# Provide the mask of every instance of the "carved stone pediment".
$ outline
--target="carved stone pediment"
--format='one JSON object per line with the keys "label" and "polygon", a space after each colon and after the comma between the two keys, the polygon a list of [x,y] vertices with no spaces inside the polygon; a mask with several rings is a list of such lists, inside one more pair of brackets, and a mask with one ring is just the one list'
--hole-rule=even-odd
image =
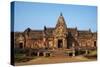
{"label": "carved stone pediment", "polygon": [[54,33],[54,35],[58,37],[59,36],[65,36],[67,32],[67,26],[65,22],[64,18],[62,14],[60,14],[60,15],[57,22]]}

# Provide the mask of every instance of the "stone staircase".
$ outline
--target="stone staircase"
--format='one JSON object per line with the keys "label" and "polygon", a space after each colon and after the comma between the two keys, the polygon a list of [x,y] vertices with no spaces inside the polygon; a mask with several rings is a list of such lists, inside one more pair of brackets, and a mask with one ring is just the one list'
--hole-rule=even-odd
{"label": "stone staircase", "polygon": [[57,56],[58,57],[62,56],[66,56],[64,52],[65,51],[61,49],[57,49],[53,51],[52,56]]}

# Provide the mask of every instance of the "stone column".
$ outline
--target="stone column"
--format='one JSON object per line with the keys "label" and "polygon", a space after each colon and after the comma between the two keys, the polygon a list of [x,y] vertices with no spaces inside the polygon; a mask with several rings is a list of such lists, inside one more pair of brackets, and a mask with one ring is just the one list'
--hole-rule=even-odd
{"label": "stone column", "polygon": [[37,56],[39,56],[39,54],[41,53],[37,52]]}
{"label": "stone column", "polygon": [[88,54],[88,50],[86,48],[85,53],[86,56]]}
{"label": "stone column", "polygon": [[46,52],[43,52],[43,56],[46,56]]}
{"label": "stone column", "polygon": [[58,48],[57,46],[58,42],[57,44],[57,39],[54,39],[54,48]]}
{"label": "stone column", "polygon": [[72,43],[73,53],[72,51],[73,54],[71,55],[75,56],[75,48],[74,50],[75,46],[74,42]]}
{"label": "stone column", "polygon": [[52,56],[52,53],[50,53],[50,56]]}
{"label": "stone column", "polygon": [[63,48],[67,48],[67,41],[64,37],[63,42]]}
{"label": "stone column", "polygon": [[75,50],[73,49],[72,55],[74,58],[75,54]]}
{"label": "stone column", "polygon": [[74,41],[72,44],[73,49],[75,46]]}

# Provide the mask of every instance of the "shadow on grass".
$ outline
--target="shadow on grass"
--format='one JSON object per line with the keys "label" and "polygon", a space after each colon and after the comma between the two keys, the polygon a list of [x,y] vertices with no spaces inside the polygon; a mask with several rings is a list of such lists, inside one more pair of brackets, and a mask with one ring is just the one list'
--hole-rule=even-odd
{"label": "shadow on grass", "polygon": [[24,54],[15,54],[14,60],[16,60],[14,61],[19,63],[20,62],[25,62],[29,61],[33,59],[36,59],[38,57],[34,56],[27,56]]}

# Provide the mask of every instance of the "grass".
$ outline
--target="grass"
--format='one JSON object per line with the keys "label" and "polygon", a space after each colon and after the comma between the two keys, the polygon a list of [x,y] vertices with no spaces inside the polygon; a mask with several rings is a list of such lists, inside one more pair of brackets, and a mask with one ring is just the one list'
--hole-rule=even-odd
{"label": "grass", "polygon": [[89,51],[89,54],[87,55],[97,55],[97,51],[95,50],[93,51]]}
{"label": "grass", "polygon": [[97,59],[97,51],[95,50],[93,51],[89,51],[89,54],[85,56],[86,58],[91,59]]}
{"label": "grass", "polygon": [[[57,63],[62,62],[60,63],[65,62],[75,62],[88,61],[96,60],[97,58],[97,51],[95,50],[91,50],[93,51],[89,51],[88,55],[84,56],[81,56],[69,57],[68,56],[64,57],[63,56],[59,57],[58,56],[56,57],[43,57],[31,56],[27,56],[23,53],[15,53],[15,63],[19,65],[23,65],[32,64],[44,64],[48,63],[46,64],[51,63]],[[72,51],[66,51],[63,53],[67,54],[68,53],[72,53]]]}
{"label": "grass", "polygon": [[15,54],[15,58],[14,56],[15,62],[27,62],[27,61],[37,58],[34,56],[27,56],[24,54],[17,54],[19,53]]}

